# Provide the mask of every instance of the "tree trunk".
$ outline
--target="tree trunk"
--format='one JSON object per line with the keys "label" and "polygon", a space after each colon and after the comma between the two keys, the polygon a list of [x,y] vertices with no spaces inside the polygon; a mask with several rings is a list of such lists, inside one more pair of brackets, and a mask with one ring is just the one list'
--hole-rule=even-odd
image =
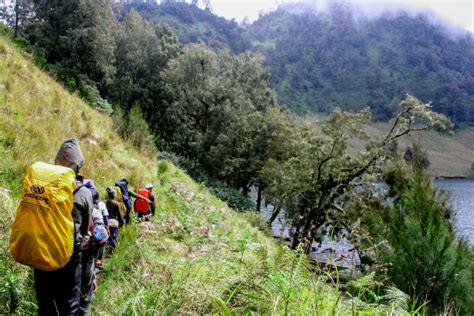
{"label": "tree trunk", "polygon": [[295,228],[295,233],[294,233],[292,242],[291,249],[296,249],[300,243],[300,232],[302,225],[303,227],[304,212],[304,208],[299,210],[299,217],[297,221],[297,224]]}
{"label": "tree trunk", "polygon": [[242,194],[244,197],[248,197],[249,189],[250,191],[249,184],[247,183],[243,183],[241,186],[242,190]]}
{"label": "tree trunk", "polygon": [[19,29],[19,4],[18,0],[17,0],[15,4],[15,10],[14,8],[15,13],[15,17],[14,34],[14,38],[17,38]]}
{"label": "tree trunk", "polygon": [[279,207],[274,207],[272,214],[268,221],[269,226],[271,226],[274,220],[276,219],[280,212],[281,208]]}
{"label": "tree trunk", "polygon": [[261,212],[262,193],[262,189],[260,185],[259,184],[258,189],[256,205],[256,212],[259,213]]}
{"label": "tree trunk", "polygon": [[301,224],[300,226],[299,221],[297,225],[295,228],[295,232],[293,236],[292,244],[291,245],[291,249],[296,249],[299,244],[299,236]]}

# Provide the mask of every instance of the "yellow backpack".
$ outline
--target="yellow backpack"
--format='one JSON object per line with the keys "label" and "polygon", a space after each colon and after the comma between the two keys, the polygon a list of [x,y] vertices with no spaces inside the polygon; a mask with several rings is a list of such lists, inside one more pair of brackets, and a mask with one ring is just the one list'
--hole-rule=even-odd
{"label": "yellow backpack", "polygon": [[72,255],[74,242],[74,223],[72,215],[73,205],[73,196],[76,190],[75,173],[72,169],[40,162],[36,162],[29,167],[23,182],[23,192],[14,223],[12,227],[10,241],[10,252],[15,261],[44,271],[52,271],[65,266]]}
{"label": "yellow backpack", "polygon": [[125,217],[126,213],[126,207],[123,200],[123,196],[121,190],[118,186],[113,186],[112,189],[114,189],[116,192],[116,196],[115,201],[119,203],[120,207],[120,211],[122,215],[122,217]]}

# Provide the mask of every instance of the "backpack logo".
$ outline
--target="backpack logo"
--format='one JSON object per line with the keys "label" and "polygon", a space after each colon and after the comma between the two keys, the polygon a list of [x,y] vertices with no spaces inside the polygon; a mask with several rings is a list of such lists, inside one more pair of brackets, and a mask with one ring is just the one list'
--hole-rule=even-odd
{"label": "backpack logo", "polygon": [[37,185],[33,185],[30,187],[30,191],[36,194],[43,194],[45,190],[43,186]]}

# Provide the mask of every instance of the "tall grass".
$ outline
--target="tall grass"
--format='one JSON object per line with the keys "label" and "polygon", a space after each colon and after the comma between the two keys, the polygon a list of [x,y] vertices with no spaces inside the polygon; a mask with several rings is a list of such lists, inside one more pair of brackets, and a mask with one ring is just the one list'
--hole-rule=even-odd
{"label": "tall grass", "polygon": [[18,314],[33,313],[35,309],[35,302],[32,284],[31,269],[13,263],[9,254],[8,245],[10,230],[19,196],[22,190],[21,183],[26,167],[36,161],[53,162],[57,149],[64,140],[74,137],[79,139],[85,158],[85,166],[81,172],[87,177],[95,179],[101,192],[107,186],[124,177],[129,179],[133,186],[137,187],[155,179],[156,162],[147,156],[137,152],[132,145],[121,140],[114,131],[114,127],[110,118],[90,108],[76,96],[68,92],[58,83],[35,67],[28,55],[13,48],[6,38],[0,36],[0,155],[0,226],[0,314],[16,311]]}

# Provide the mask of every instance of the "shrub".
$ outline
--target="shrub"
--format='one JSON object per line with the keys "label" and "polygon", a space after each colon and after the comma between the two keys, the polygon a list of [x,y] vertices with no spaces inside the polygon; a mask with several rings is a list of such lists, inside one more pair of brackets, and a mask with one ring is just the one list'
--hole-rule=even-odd
{"label": "shrub", "polygon": [[[112,105],[105,99],[101,97],[100,93],[94,83],[87,81],[85,82],[81,80],[79,84],[79,92],[82,98],[84,98],[88,104],[97,109],[107,114],[112,115],[113,111]],[[69,82],[67,80],[67,85]]]}
{"label": "shrub", "polygon": [[146,153],[153,157],[156,156],[156,151],[155,140],[152,134],[139,106],[135,105],[128,112],[118,107],[116,110],[113,117],[114,124],[118,132],[122,138],[127,140],[137,149],[142,153]]}
{"label": "shrub", "polygon": [[199,183],[203,182],[210,190],[214,194],[220,199],[226,202],[231,207],[241,211],[252,209],[255,206],[253,202],[250,198],[245,196],[237,189],[226,184],[225,182],[209,177],[205,172],[198,164],[194,162],[167,152],[160,152],[158,159],[169,160],[182,169],[184,169],[189,176]]}
{"label": "shrub", "polygon": [[449,221],[452,212],[446,205],[446,199],[442,194],[432,187],[431,179],[418,168],[407,182],[401,181],[402,189],[392,191],[398,193],[392,205],[386,208],[383,218],[386,229],[385,235],[390,245],[382,251],[381,258],[387,267],[387,273],[391,281],[399,288],[410,295],[418,305],[426,300],[431,308],[437,312],[456,310],[466,314],[474,314],[474,298],[466,293],[473,293],[473,254],[466,242],[457,240],[452,225]]}

